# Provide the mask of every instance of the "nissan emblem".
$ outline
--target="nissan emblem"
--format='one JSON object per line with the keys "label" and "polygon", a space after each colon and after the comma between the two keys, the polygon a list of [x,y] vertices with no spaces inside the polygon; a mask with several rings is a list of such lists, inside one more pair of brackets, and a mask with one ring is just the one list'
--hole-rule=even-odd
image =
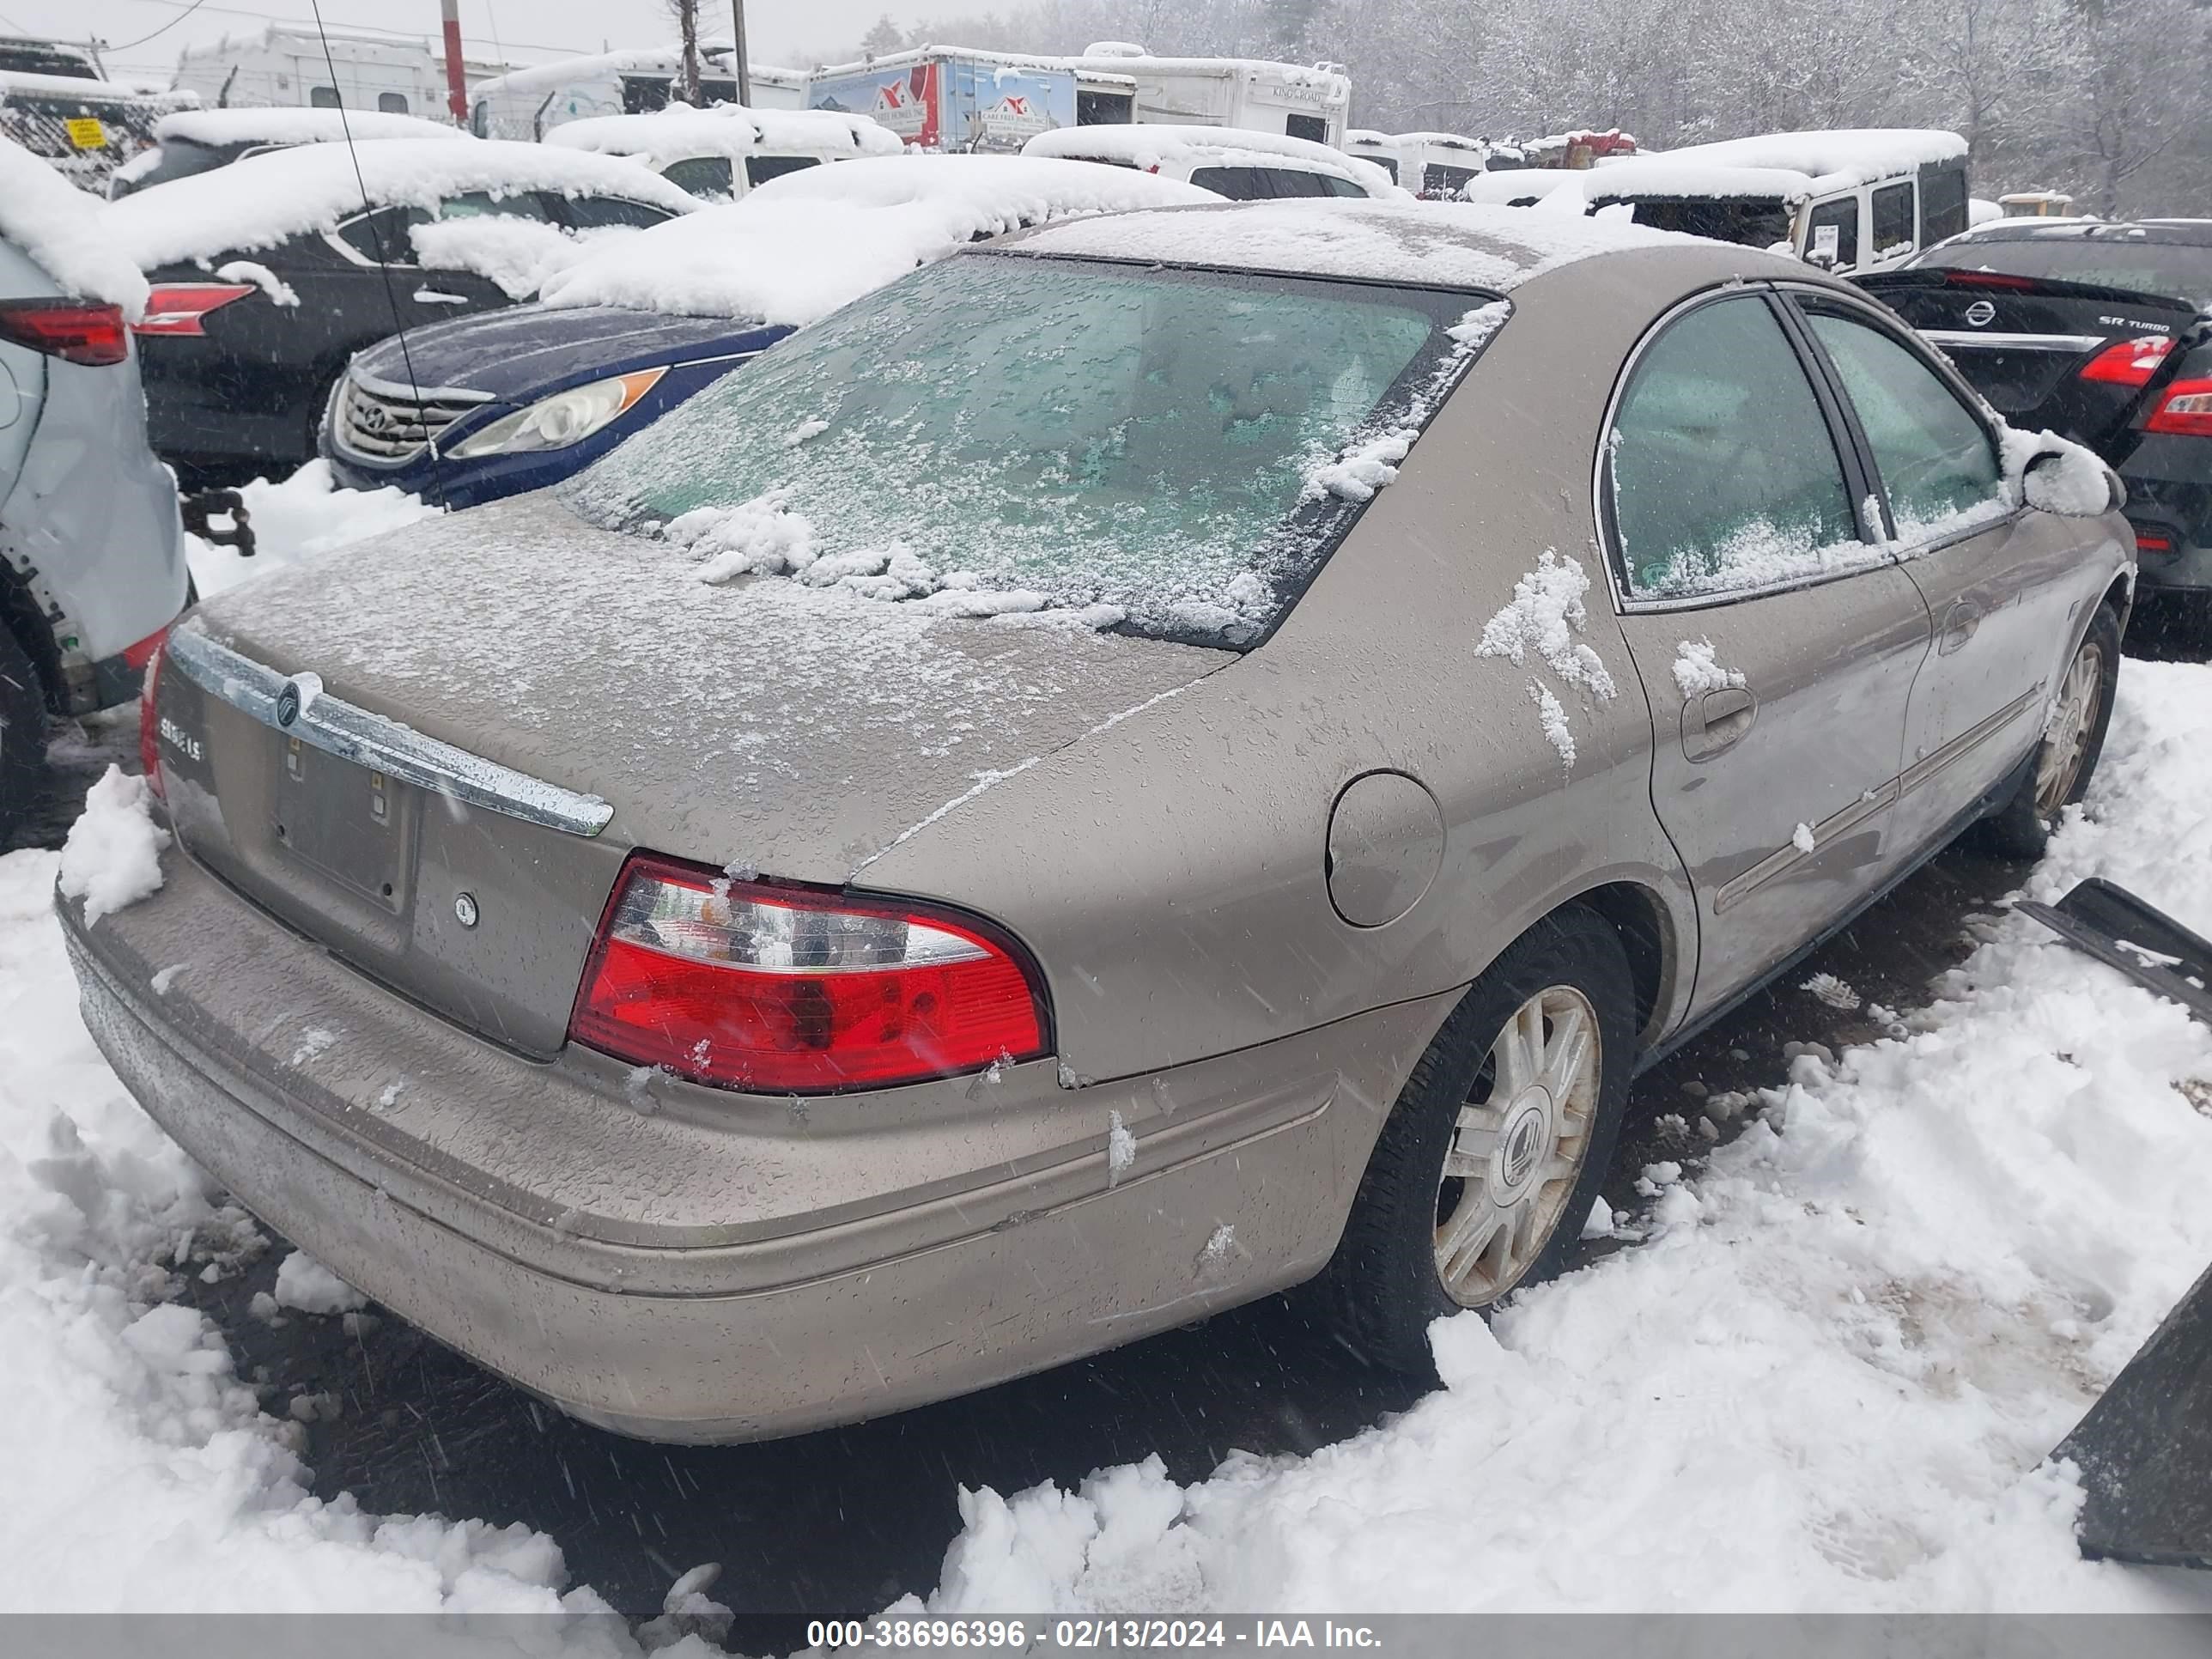
{"label": "nissan emblem", "polygon": [[1971,326],[1984,327],[1995,319],[1996,313],[1992,302],[1985,299],[1974,301],[1965,313],[1965,319]]}

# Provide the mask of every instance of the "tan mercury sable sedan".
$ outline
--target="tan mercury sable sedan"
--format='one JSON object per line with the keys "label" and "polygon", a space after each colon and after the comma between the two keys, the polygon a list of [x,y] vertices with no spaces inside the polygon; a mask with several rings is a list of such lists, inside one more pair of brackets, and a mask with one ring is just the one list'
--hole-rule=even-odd
{"label": "tan mercury sable sedan", "polygon": [[144,714],[175,842],[159,892],[91,926],[62,905],[90,1028],[132,1092],[243,1204],[392,1310],[569,1413],[671,1441],[762,1438],[886,1413],[1068,1360],[1316,1277],[1349,1341],[1382,1362],[1424,1364],[1427,1324],[1557,1271],[1593,1205],[1636,1071],[1811,947],[1969,825],[2026,851],[2087,782],[2110,711],[2133,548],[2108,475],[2067,446],[2008,433],[1905,326],[1848,288],[1760,252],[1597,222],[1447,205],[1279,203],[1152,211],[1070,222],[925,268],[779,344],[560,489],[411,528],[221,595],[172,635]]}

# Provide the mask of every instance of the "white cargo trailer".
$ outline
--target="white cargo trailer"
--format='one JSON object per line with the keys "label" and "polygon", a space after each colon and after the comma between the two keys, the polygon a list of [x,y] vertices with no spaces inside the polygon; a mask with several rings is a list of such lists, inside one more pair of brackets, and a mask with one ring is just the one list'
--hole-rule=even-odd
{"label": "white cargo trailer", "polygon": [[[471,84],[471,126],[480,137],[532,141],[572,120],[655,112],[676,100],[683,60],[679,46],[667,45],[550,60]],[[803,71],[756,64],[750,66],[751,109],[764,111],[805,109],[806,77]],[[739,102],[732,45],[726,40],[702,40],[700,100],[702,106]]]}
{"label": "white cargo trailer", "polygon": [[[331,32],[275,25],[258,32],[231,35],[206,46],[186,49],[180,56],[173,85],[195,93],[206,107],[281,106],[342,107],[447,119],[447,85],[442,46],[428,40]],[[510,67],[494,61],[465,60],[465,75],[472,79],[498,75]]]}

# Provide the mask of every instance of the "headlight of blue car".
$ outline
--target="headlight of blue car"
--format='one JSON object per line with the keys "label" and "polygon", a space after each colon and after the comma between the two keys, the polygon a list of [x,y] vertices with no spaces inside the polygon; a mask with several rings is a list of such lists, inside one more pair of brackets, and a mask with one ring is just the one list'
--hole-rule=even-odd
{"label": "headlight of blue car", "polygon": [[454,459],[474,459],[499,454],[521,454],[565,448],[599,432],[637,404],[666,373],[665,367],[641,370],[574,387],[542,399],[483,428],[447,452]]}

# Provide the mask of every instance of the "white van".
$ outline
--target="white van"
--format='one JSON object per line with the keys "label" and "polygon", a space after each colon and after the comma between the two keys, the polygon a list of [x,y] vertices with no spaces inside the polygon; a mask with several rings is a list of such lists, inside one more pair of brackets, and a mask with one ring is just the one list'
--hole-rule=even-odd
{"label": "white van", "polygon": [[1957,133],[1936,130],[1866,129],[1766,135],[1601,161],[1586,170],[1528,170],[1484,174],[1462,188],[1467,200],[1589,212],[1626,207],[1638,223],[1753,246],[1784,247],[1807,260],[1839,272],[1880,270],[1900,264],[1921,250],[1968,228],[1967,145]]}
{"label": "white van", "polygon": [[[574,120],[656,112],[674,101],[683,58],[679,46],[666,46],[562,58],[501,74],[471,85],[471,129],[479,137],[533,141]],[[798,70],[752,64],[749,68],[753,111],[805,108],[807,76]],[[702,105],[737,104],[738,94],[730,42],[708,40],[700,42]]]}
{"label": "white van", "polygon": [[1322,144],[1273,134],[1201,126],[1145,125],[1063,128],[1042,133],[1023,146],[1023,154],[1086,161],[1136,169],[1182,181],[1236,201],[1334,197],[1403,200],[1406,194],[1375,164]]}
{"label": "white van", "polygon": [[676,104],[650,113],[589,118],[553,127],[544,137],[547,144],[635,158],[691,195],[710,201],[734,200],[772,178],[828,161],[902,153],[902,141],[866,117],[817,111],[761,111],[726,103],[702,110]]}

